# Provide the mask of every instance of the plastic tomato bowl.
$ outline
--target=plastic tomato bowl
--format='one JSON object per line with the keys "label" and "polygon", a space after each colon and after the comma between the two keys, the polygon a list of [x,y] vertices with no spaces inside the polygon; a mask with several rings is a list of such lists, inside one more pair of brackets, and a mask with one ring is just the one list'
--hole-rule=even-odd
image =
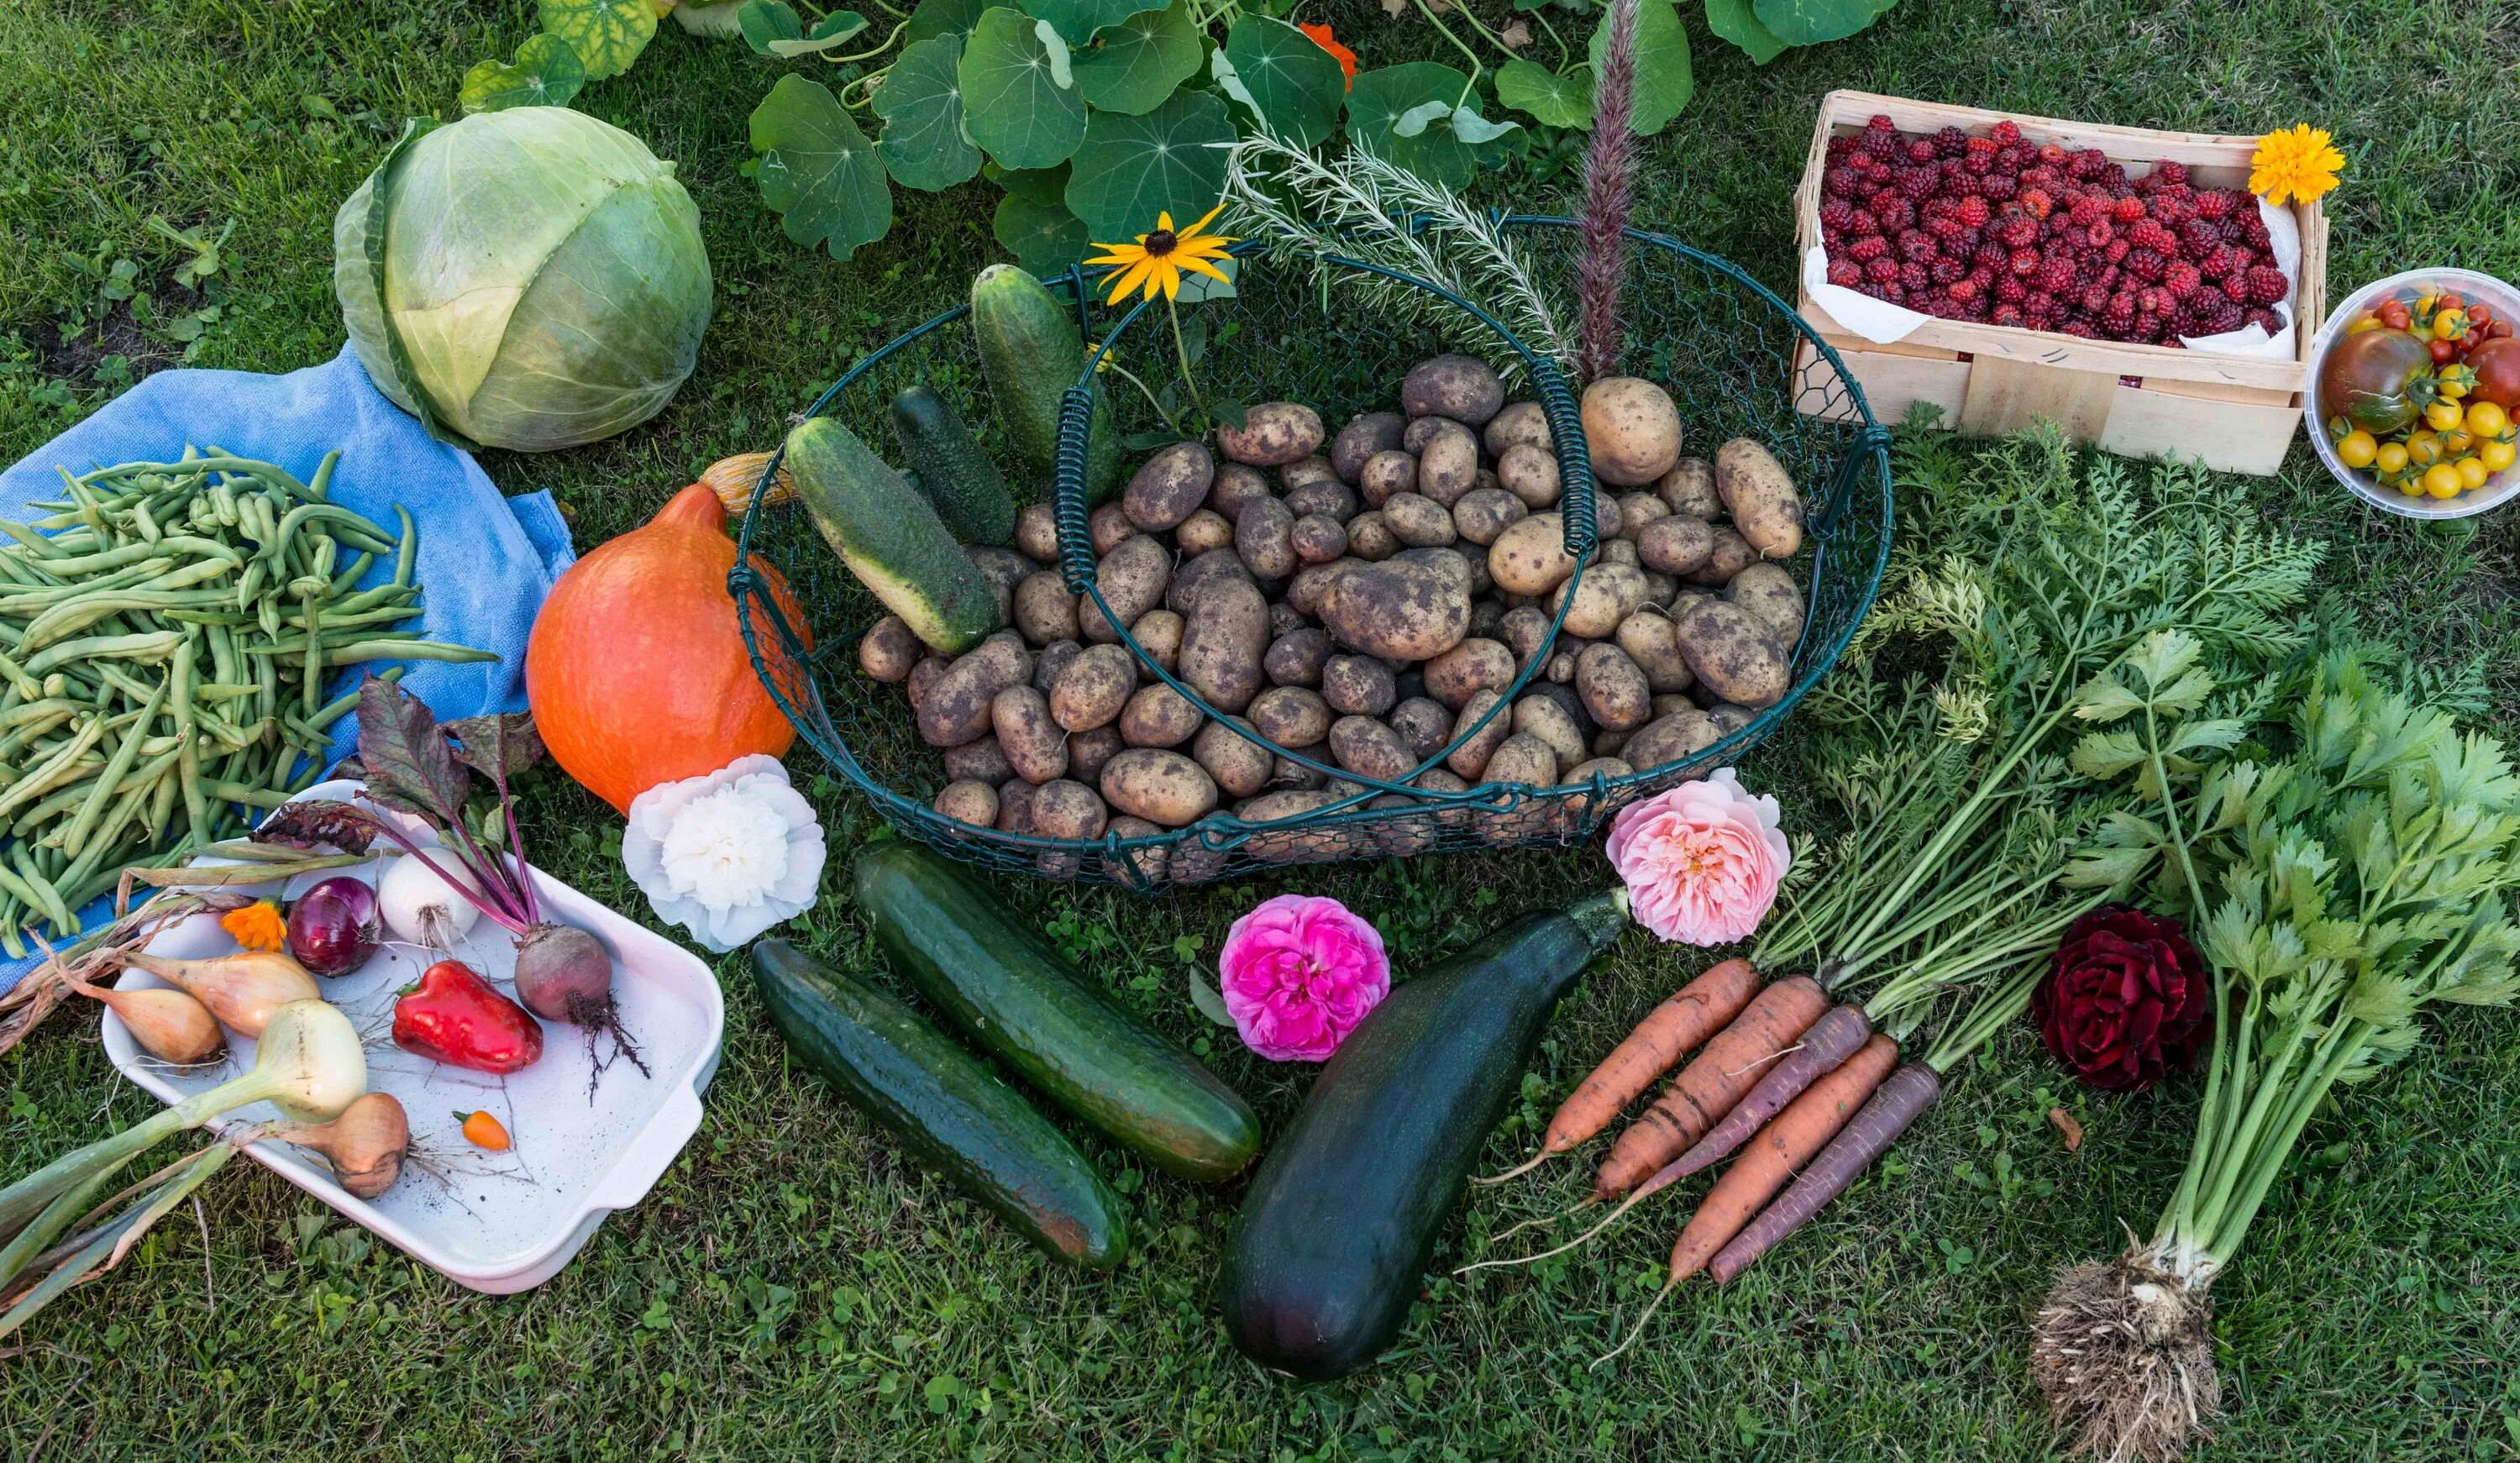
{"label": "plastic tomato bowl", "polygon": [[[590,931],[613,954],[613,995],[652,1075],[616,1060],[588,1095],[589,1060],[577,1027],[545,1021],[545,1053],[535,1064],[503,1080],[428,1061],[395,1048],[388,1036],[393,999],[435,956],[389,942],[357,972],[316,983],[366,1039],[370,1087],[398,1097],[411,1123],[413,1154],[396,1185],[372,1202],[340,1189],[319,1156],[268,1139],[246,1149],[253,1159],[458,1284],[494,1295],[529,1290],[562,1269],[609,1213],[642,1201],[696,1131],[703,1113],[700,1097],[718,1063],[723,1027],[722,996],[711,969],[690,952],[537,871],[535,888],[549,914]],[[110,1011],[102,1022],[107,1052],[119,1072],[169,1105],[250,1067],[255,1043],[231,1032],[227,1062],[200,1072],[172,1072],[143,1052]],[[505,931],[482,919],[452,952],[511,996],[514,951]],[[160,934],[148,951],[179,959],[232,952],[235,943],[204,913]],[[512,1136],[509,1152],[489,1153],[464,1140],[459,1114],[491,1111]],[[277,1118],[269,1104],[253,1104],[212,1124],[222,1133]],[[359,784],[335,779],[299,796],[347,799]],[[339,872],[373,879],[374,864],[296,879],[288,894]],[[134,969],[122,983],[159,984]]]}
{"label": "plastic tomato bowl", "polygon": [[2520,288],[2482,273],[2452,268],[2406,271],[2369,284],[2343,300],[2329,315],[2313,339],[2305,387],[2307,425],[2316,454],[2333,477],[2364,502],[2389,513],[2418,519],[2443,520],[2473,516],[2499,507],[2520,493],[2520,462],[2491,476],[2484,485],[2448,500],[2406,494],[2380,485],[2371,471],[2348,467],[2339,460],[2327,432],[2319,396],[2319,378],[2328,353],[2347,328],[2374,305],[2390,297],[2411,298],[2428,290],[2449,289],[2491,306],[2499,318],[2520,322]]}

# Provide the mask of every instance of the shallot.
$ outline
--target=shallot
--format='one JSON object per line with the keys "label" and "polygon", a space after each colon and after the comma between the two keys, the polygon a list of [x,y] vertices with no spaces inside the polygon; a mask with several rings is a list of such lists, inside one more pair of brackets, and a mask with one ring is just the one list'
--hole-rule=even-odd
{"label": "shallot", "polygon": [[320,999],[320,992],[304,968],[286,954],[270,952],[248,952],[202,959],[177,959],[127,951],[118,956],[119,963],[145,971],[181,989],[199,1000],[220,1024],[243,1035],[259,1039],[276,1012],[292,1002]]}

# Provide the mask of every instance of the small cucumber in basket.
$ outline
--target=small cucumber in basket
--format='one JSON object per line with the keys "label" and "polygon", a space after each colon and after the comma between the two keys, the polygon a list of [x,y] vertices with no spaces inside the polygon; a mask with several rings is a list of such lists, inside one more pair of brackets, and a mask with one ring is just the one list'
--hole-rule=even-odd
{"label": "small cucumber in basket", "polygon": [[966,1034],[1059,1105],[1166,1172],[1192,1180],[1219,1180],[1242,1170],[1258,1151],[1262,1135],[1255,1113],[1205,1066],[1091,983],[1036,932],[1012,920],[971,873],[920,844],[894,839],[866,847],[855,859],[855,893],[893,967]]}
{"label": "small cucumber in basket", "polygon": [[896,393],[891,404],[891,424],[910,470],[906,475],[928,499],[947,528],[965,544],[1007,545],[1012,538],[1015,509],[1003,477],[962,420],[943,399],[924,385],[913,384]]}
{"label": "small cucumber in basket", "polygon": [[967,650],[1000,627],[996,597],[927,500],[839,421],[817,416],[796,426],[788,437],[785,460],[796,492],[820,533],[867,589],[931,648],[949,656]]}
{"label": "small cucumber in basket", "polygon": [[[1047,483],[1054,469],[1062,392],[1079,382],[1086,351],[1075,314],[1030,274],[1017,266],[999,264],[984,268],[973,282],[970,298],[970,324],[1002,423],[1024,467]],[[1088,504],[1100,504],[1117,492],[1121,483],[1118,440],[1105,403],[1097,396],[1089,434],[1086,484]]]}
{"label": "small cucumber in basket", "polygon": [[914,1157],[1003,1217],[1053,1258],[1087,1268],[1112,1268],[1126,1257],[1126,1230],[1119,1200],[1077,1150],[1019,1095],[900,1000],[807,958],[783,940],[765,939],[753,947],[756,985],[771,1015],[794,1052],[895,1136]]}

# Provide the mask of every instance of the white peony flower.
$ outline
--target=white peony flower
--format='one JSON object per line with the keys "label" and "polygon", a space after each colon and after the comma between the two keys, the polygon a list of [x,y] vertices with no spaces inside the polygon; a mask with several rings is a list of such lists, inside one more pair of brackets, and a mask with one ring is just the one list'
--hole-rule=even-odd
{"label": "white peony flower", "polygon": [[711,952],[728,952],[812,907],[825,858],[824,837],[810,805],[791,785],[778,759],[758,754],[740,758],[714,774],[652,786],[632,801],[621,849],[625,867],[662,920],[681,925]]}

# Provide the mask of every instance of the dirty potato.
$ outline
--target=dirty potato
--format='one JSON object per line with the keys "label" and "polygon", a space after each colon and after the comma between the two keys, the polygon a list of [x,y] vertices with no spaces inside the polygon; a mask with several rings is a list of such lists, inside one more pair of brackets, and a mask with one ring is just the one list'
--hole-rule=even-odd
{"label": "dirty potato", "polygon": [[1242,426],[1220,425],[1217,432],[1219,445],[1225,456],[1234,461],[1257,466],[1280,466],[1309,457],[1323,445],[1327,434],[1319,415],[1310,406],[1288,402],[1273,402],[1247,407]]}
{"label": "dirty potato", "polygon": [[1729,600],[1708,598],[1691,605],[1676,624],[1676,640],[1697,680],[1724,701],[1760,709],[1776,703],[1790,686],[1787,656],[1767,624]]}
{"label": "dirty potato", "polygon": [[1236,523],[1235,548],[1249,572],[1260,581],[1277,581],[1294,573],[1300,563],[1293,541],[1294,513],[1280,500],[1264,497],[1245,504]]}
{"label": "dirty potato", "polygon": [[1382,519],[1395,539],[1402,545],[1412,547],[1442,547],[1454,542],[1457,532],[1451,513],[1432,500],[1416,493],[1396,493],[1386,500],[1379,510]]}
{"label": "dirty potato", "polygon": [[1210,551],[1187,561],[1170,576],[1165,595],[1164,607],[1186,617],[1192,612],[1198,597],[1208,585],[1221,579],[1251,580],[1250,571],[1237,552],[1230,548]]}
{"label": "dirty potato", "polygon": [[1055,687],[1058,678],[1085,647],[1073,640],[1060,640],[1042,646],[1035,656],[1035,665],[1030,684],[1047,693]]}
{"label": "dirty potato", "polygon": [[1558,776],[1557,752],[1546,741],[1534,734],[1517,732],[1506,737],[1487,759],[1482,778],[1483,782],[1546,787],[1554,785]]}
{"label": "dirty potato", "polygon": [[1348,549],[1348,534],[1338,518],[1316,513],[1298,517],[1289,531],[1297,558],[1306,564],[1327,562],[1345,555]]}
{"label": "dirty potato", "polygon": [[1561,484],[1557,460],[1552,452],[1526,444],[1517,444],[1508,448],[1499,460],[1496,470],[1500,485],[1535,511],[1552,508],[1561,497]]}
{"label": "dirty potato", "polygon": [[1500,459],[1514,445],[1529,445],[1548,451],[1552,446],[1551,430],[1545,410],[1538,402],[1526,400],[1506,404],[1485,425],[1483,431],[1485,445],[1490,456]]}
{"label": "dirty potato", "polygon": [[1108,725],[1119,716],[1137,686],[1137,663],[1125,648],[1116,644],[1100,644],[1088,647],[1072,659],[1053,686],[1048,699],[1053,718],[1061,727],[1073,732]]}
{"label": "dirty potato", "polygon": [[1689,583],[1702,586],[1717,587],[1728,585],[1742,569],[1758,559],[1757,550],[1730,525],[1717,525],[1711,530],[1709,556],[1699,567],[1681,576]]}
{"label": "dirty potato", "polygon": [[1429,659],[1458,643],[1467,632],[1471,598],[1465,560],[1455,572],[1439,560],[1421,560],[1403,554],[1382,562],[1340,561],[1352,565],[1330,577],[1321,598],[1319,617],[1337,643],[1368,654],[1411,660]]}
{"label": "dirty potato", "polygon": [[1009,687],[999,691],[991,703],[991,721],[994,733],[1015,775],[1036,784],[1063,776],[1069,767],[1065,732],[1052,718],[1047,697],[1028,684]]}
{"label": "dirty potato", "polygon": [[1345,526],[1347,553],[1361,559],[1377,562],[1392,557],[1403,546],[1378,510],[1358,513]]}
{"label": "dirty potato", "polygon": [[1422,676],[1426,694],[1449,709],[1458,710],[1479,689],[1500,688],[1510,683],[1518,665],[1510,647],[1494,640],[1467,639],[1423,665]]}
{"label": "dirty potato", "polygon": [[1581,401],[1581,418],[1596,478],[1616,487],[1642,486],[1653,483],[1671,468],[1680,456],[1682,425],[1676,406],[1660,386],[1640,377],[1598,378],[1586,388]]}
{"label": "dirty potato", "polygon": [[1547,606],[1553,615],[1563,604],[1566,612],[1561,633],[1589,640],[1606,639],[1644,602],[1645,585],[1642,572],[1634,566],[1606,561],[1588,568],[1580,579],[1561,584],[1551,596]]}
{"label": "dirty potato", "polygon": [[1483,771],[1494,750],[1513,732],[1511,708],[1501,709],[1490,719],[1487,713],[1499,707],[1503,698],[1496,689],[1475,692],[1463,706],[1445,739],[1449,742],[1463,736],[1475,725],[1479,731],[1449,753],[1445,765],[1451,772],[1472,783],[1482,780]]}
{"label": "dirty potato", "polygon": [[1565,553],[1563,521],[1556,512],[1537,512],[1507,528],[1489,548],[1486,564],[1496,587],[1509,594],[1540,596],[1558,588],[1574,572],[1575,560]]}
{"label": "dirty potato", "polygon": [[1529,510],[1518,498],[1503,488],[1477,488],[1464,495],[1452,506],[1451,513],[1455,529],[1460,538],[1482,547],[1492,546],[1505,530],[1528,515]]}
{"label": "dirty potato", "polygon": [[1068,776],[1090,784],[1098,782],[1102,768],[1126,745],[1116,726],[1105,726],[1070,733],[1068,739]]}
{"label": "dirty potato", "polygon": [[1062,777],[1043,782],[1034,792],[1030,810],[1032,832],[1041,837],[1077,841],[1099,838],[1105,831],[1109,811],[1097,791],[1081,782]]}
{"label": "dirty potato", "polygon": [[1588,751],[1585,733],[1562,704],[1555,697],[1534,689],[1515,702],[1512,712],[1514,735],[1534,736],[1549,746],[1558,764],[1570,766],[1584,759]]}
{"label": "dirty potato", "polygon": [[1182,827],[1206,815],[1218,805],[1218,787],[1207,771],[1190,757],[1174,751],[1152,748],[1130,748],[1114,756],[1102,772],[1100,787],[1106,804],[1120,812],[1167,827]]}
{"label": "dirty potato", "polygon": [[1206,508],[1220,516],[1230,525],[1238,521],[1241,508],[1252,500],[1273,496],[1267,478],[1258,469],[1240,463],[1227,462],[1217,466]]}
{"label": "dirty potato", "polygon": [[1142,615],[1131,627],[1132,636],[1150,659],[1168,673],[1176,670],[1179,650],[1185,628],[1185,618],[1177,612],[1159,608]]}
{"label": "dirty potato", "polygon": [[1184,558],[1193,557],[1216,549],[1230,547],[1233,542],[1233,523],[1211,509],[1200,508],[1174,529],[1175,546]]}
{"label": "dirty potato", "polygon": [[1055,564],[1058,556],[1055,513],[1048,503],[1028,504],[1017,511],[1013,545],[1028,557],[1043,565]]}
{"label": "dirty potato", "polygon": [[972,740],[991,732],[991,703],[1001,689],[1028,682],[1033,662],[1019,633],[1009,630],[996,633],[948,666],[925,690],[915,712],[919,733],[930,746],[951,747]]}
{"label": "dirty potato", "polygon": [[1712,745],[1725,734],[1707,715],[1691,706],[1665,714],[1633,734],[1623,746],[1620,756],[1638,771],[1646,771],[1683,761]]}
{"label": "dirty potato", "polygon": [[[1097,567],[1096,584],[1112,616],[1120,625],[1129,625],[1163,602],[1170,577],[1171,556],[1160,541],[1147,534],[1133,534],[1102,555]],[[1089,643],[1110,643],[1119,641],[1119,632],[1091,598],[1081,598],[1078,609],[1081,638]]]}
{"label": "dirty potato", "polygon": [[1241,712],[1265,684],[1262,661],[1270,642],[1268,605],[1258,587],[1244,580],[1220,578],[1202,591],[1183,630],[1177,676],[1221,712]]}
{"label": "dirty potato", "polygon": [[1024,834],[1031,834],[1030,805],[1036,790],[1035,785],[1018,778],[1011,778],[997,788],[998,814],[995,826],[1003,831]]}
{"label": "dirty potato", "polygon": [[1399,413],[1375,412],[1358,416],[1343,426],[1331,445],[1328,456],[1333,468],[1344,481],[1361,485],[1364,467],[1375,454],[1398,449],[1407,421]]}
{"label": "dirty potato", "polygon": [[1385,718],[1386,722],[1408,746],[1416,759],[1421,761],[1443,749],[1450,739],[1456,712],[1429,697],[1418,696],[1400,701]]}
{"label": "dirty potato", "polygon": [[1674,621],[1666,614],[1650,609],[1642,609],[1622,621],[1615,634],[1616,644],[1643,675],[1650,694],[1658,694],[1685,691],[1695,680],[1677,644]]}
{"label": "dirty potato", "polygon": [[1343,715],[1380,716],[1397,701],[1396,680],[1390,668],[1371,656],[1333,655],[1324,664],[1320,690],[1330,707]]}
{"label": "dirty potato", "polygon": [[1175,528],[1202,507],[1213,485],[1216,466],[1205,444],[1197,441],[1179,441],[1159,449],[1141,466],[1125,487],[1121,502],[1127,519],[1142,531],[1156,532]]}
{"label": "dirty potato", "polygon": [[899,616],[887,614],[876,622],[861,639],[858,648],[859,665],[866,674],[878,682],[893,684],[905,681],[925,652],[925,647]]}
{"label": "dirty potato", "polygon": [[1578,658],[1574,687],[1593,722],[1605,729],[1624,731],[1641,727],[1649,719],[1651,690],[1644,671],[1616,644],[1604,642],[1588,647]]}
{"label": "dirty potato", "polygon": [[1764,558],[1788,558],[1802,547],[1806,512],[1788,471],[1764,445],[1747,438],[1733,438],[1719,449],[1715,465],[1716,487],[1739,533]]}
{"label": "dirty potato", "polygon": [[1141,687],[1131,694],[1116,724],[1121,739],[1125,746],[1170,748],[1192,739],[1206,719],[1188,698],[1164,684],[1156,683]]}
{"label": "dirty potato", "polygon": [[1200,732],[1192,747],[1193,759],[1227,794],[1242,798],[1259,792],[1269,784],[1278,759],[1274,753],[1238,732],[1237,727],[1249,728],[1238,721],[1210,723]]}
{"label": "dirty potato", "polygon": [[1138,531],[1119,503],[1112,501],[1093,510],[1089,519],[1089,534],[1097,557],[1106,554],[1119,544]]}
{"label": "dirty potato", "polygon": [[1710,520],[1724,514],[1725,507],[1717,488],[1714,466],[1702,458],[1683,457],[1654,484],[1656,493],[1671,509],[1675,514]]}
{"label": "dirty potato", "polygon": [[944,749],[941,760],[947,776],[955,780],[980,781],[994,787],[1014,775],[1012,763],[996,735],[983,736],[958,746]]}
{"label": "dirty potato", "polygon": [[934,810],[943,817],[974,826],[987,827],[995,822],[998,812],[998,794],[993,784],[976,780],[956,780],[947,784],[938,794],[933,804]]}
{"label": "dirty potato", "polygon": [[1303,626],[1282,635],[1273,642],[1264,656],[1264,673],[1274,686],[1311,687],[1320,686],[1325,663],[1333,652],[1328,634],[1317,627]]}
{"label": "dirty potato", "polygon": [[1404,777],[1415,768],[1417,760],[1400,734],[1382,722],[1371,717],[1358,715],[1342,717],[1332,724],[1327,740],[1339,767],[1370,779],[1388,781]]}
{"label": "dirty potato", "polygon": [[1759,562],[1745,566],[1727,587],[1726,598],[1769,626],[1783,650],[1791,651],[1800,641],[1806,621],[1803,594],[1789,573],[1777,563]]}
{"label": "dirty potato", "polygon": [[1715,529],[1706,521],[1688,514],[1672,513],[1644,525],[1635,540],[1639,558],[1644,567],[1666,575],[1685,576],[1704,566],[1712,555]]}
{"label": "dirty potato", "polygon": [[1301,686],[1280,686],[1261,692],[1251,703],[1247,715],[1252,726],[1277,746],[1298,749],[1319,744],[1328,734],[1335,714],[1319,691]]}
{"label": "dirty potato", "polygon": [[1415,492],[1418,478],[1418,459],[1414,454],[1396,448],[1375,453],[1360,469],[1359,486],[1365,504],[1378,508],[1396,493]]}
{"label": "dirty potato", "polygon": [[[1442,421],[1440,430],[1431,431],[1418,454],[1416,492],[1448,508],[1475,486],[1479,468],[1477,439],[1469,429],[1456,422]],[[1421,419],[1421,425],[1439,419]]]}
{"label": "dirty potato", "polygon": [[1504,386],[1495,370],[1474,357],[1452,354],[1433,358],[1413,368],[1404,378],[1401,389],[1402,408],[1410,417],[1442,416],[1475,427],[1486,423],[1497,415],[1504,403]]}
{"label": "dirty potato", "polygon": [[1036,646],[1079,639],[1078,597],[1068,591],[1061,576],[1054,570],[1040,570],[1028,576],[1013,589],[1013,625]]}

